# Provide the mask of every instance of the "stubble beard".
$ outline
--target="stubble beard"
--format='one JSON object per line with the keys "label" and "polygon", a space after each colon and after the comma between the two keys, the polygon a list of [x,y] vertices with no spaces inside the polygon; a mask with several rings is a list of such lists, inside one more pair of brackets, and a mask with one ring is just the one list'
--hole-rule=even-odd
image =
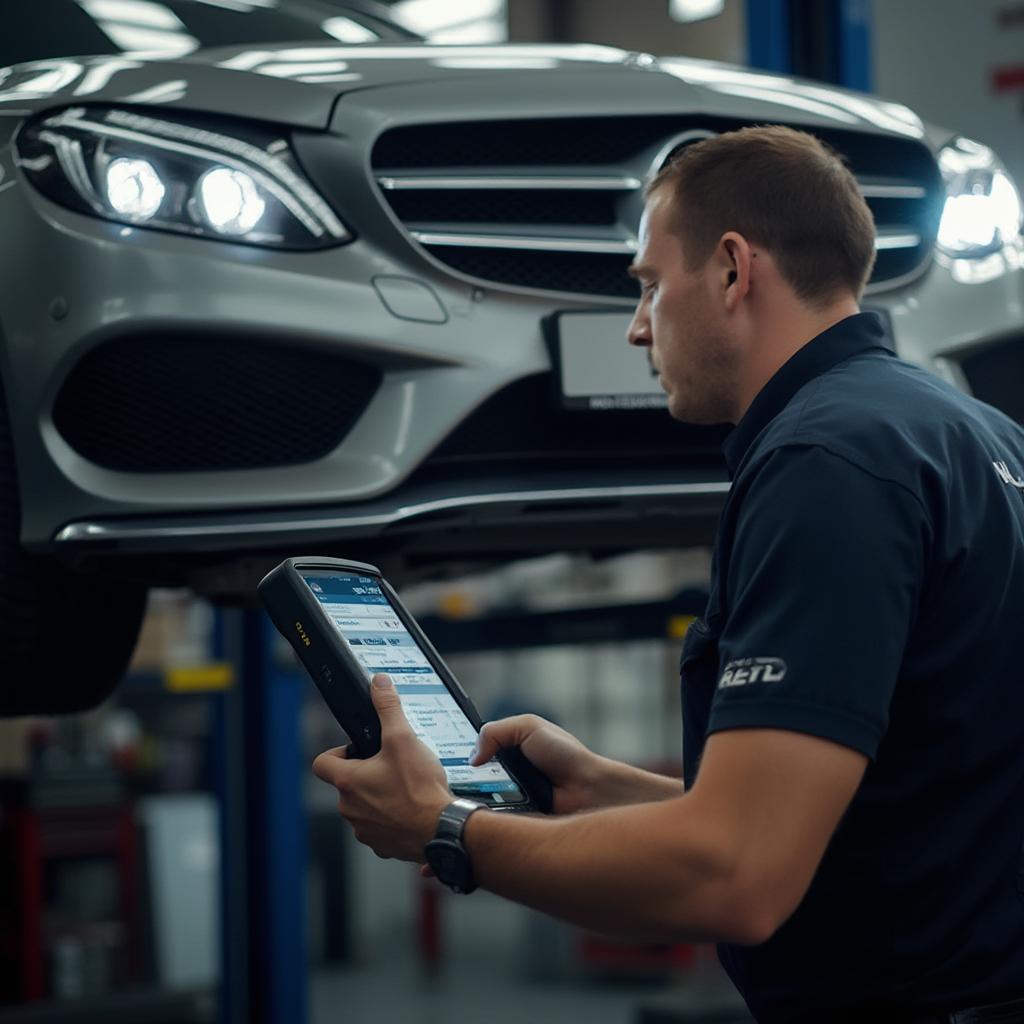
{"label": "stubble beard", "polygon": [[687,374],[682,390],[677,386],[669,397],[669,412],[674,419],[688,424],[704,426],[735,422],[733,397],[736,377],[736,361],[725,340],[716,334],[702,333],[700,340],[692,349],[696,354],[691,363],[691,372]]}

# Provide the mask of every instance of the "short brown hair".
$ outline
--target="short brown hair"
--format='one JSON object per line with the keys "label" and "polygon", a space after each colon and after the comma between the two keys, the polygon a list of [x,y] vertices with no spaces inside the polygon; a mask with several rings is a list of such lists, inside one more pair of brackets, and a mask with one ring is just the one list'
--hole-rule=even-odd
{"label": "short brown hair", "polygon": [[815,306],[826,304],[846,290],[859,297],[871,273],[875,257],[874,219],[849,168],[835,151],[808,133],[774,125],[744,128],[690,144],[673,155],[646,186],[645,196],[665,188],[673,194],[675,227],[681,238],[687,265],[699,268],[709,259],[722,235],[731,229],[772,254],[781,274],[801,300]]}

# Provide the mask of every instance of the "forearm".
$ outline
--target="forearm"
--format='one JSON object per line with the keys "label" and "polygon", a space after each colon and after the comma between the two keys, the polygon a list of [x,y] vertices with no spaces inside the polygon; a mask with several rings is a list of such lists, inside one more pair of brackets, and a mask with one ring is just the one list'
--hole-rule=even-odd
{"label": "forearm", "polygon": [[590,784],[590,798],[588,802],[588,809],[606,808],[652,802],[675,798],[683,793],[682,779],[669,777],[604,757],[598,757]]}
{"label": "forearm", "polygon": [[623,938],[662,941],[748,940],[751,933],[744,894],[715,828],[687,813],[692,805],[687,795],[675,800],[621,807],[552,819],[487,813],[475,813],[467,824],[465,838],[478,884],[500,895],[591,930]]}

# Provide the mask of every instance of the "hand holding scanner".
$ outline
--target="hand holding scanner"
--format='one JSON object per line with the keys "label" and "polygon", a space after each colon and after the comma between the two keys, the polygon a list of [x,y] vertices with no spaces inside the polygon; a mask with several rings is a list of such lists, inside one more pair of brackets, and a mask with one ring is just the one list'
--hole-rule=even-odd
{"label": "hand holding scanner", "polygon": [[265,577],[257,590],[275,626],[291,644],[350,741],[353,755],[367,758],[381,749],[380,723],[371,699],[368,680],[378,672],[387,673],[393,680],[407,718],[418,737],[439,757],[453,793],[499,811],[551,811],[551,784],[517,749],[502,750],[493,761],[475,767],[468,763],[482,724],[479,714],[433,646],[377,568],[367,564],[324,557],[290,557]]}

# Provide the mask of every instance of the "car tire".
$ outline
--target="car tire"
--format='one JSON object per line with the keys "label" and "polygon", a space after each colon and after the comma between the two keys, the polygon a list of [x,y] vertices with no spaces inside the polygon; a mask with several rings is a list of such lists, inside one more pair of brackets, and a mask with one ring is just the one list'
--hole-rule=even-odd
{"label": "car tire", "polygon": [[137,640],[146,602],[146,588],[137,582],[73,571],[53,559],[29,554],[20,544],[21,511],[15,463],[3,385],[0,381],[0,716],[61,714],[86,710],[104,701],[122,678]]}

